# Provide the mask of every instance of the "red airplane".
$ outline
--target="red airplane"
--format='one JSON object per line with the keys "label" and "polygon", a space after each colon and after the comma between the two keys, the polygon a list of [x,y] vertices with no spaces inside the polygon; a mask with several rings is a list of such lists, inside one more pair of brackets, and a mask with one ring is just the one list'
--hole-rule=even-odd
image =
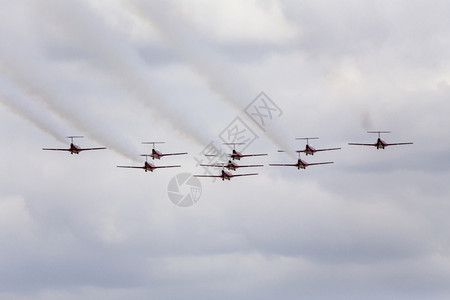
{"label": "red airplane", "polygon": [[392,143],[387,143],[383,140],[380,138],[380,134],[383,133],[390,133],[390,131],[367,131],[367,133],[376,133],[378,134],[378,138],[376,142],[371,144],[369,143],[348,143],[348,145],[354,145],[369,146],[373,146],[377,148],[378,149],[383,149],[388,146],[399,145],[404,145],[413,144],[412,142]]}
{"label": "red airplane", "polygon": [[262,167],[264,166],[260,164],[258,165],[239,165],[233,161],[229,159],[228,163],[222,164],[200,164],[200,166],[217,167],[226,168],[229,170],[234,170],[234,171],[239,168],[250,167]]}
{"label": "red airplane", "polygon": [[[318,137],[311,137],[307,138],[296,138],[296,140],[306,140],[306,145],[304,150],[298,150],[295,152],[300,153],[304,153],[307,155],[314,155],[314,153],[324,151],[339,150],[342,148],[332,148],[316,149],[313,147],[309,145],[309,140],[312,139],[318,139]],[[283,152],[281,149],[279,152]]]}
{"label": "red airplane", "polygon": [[162,166],[156,166],[153,164],[148,162],[147,159],[150,155],[140,155],[146,157],[146,160],[143,166],[118,166],[116,167],[123,168],[129,168],[144,169],[145,172],[149,172],[148,171],[152,172],[156,169],[163,168],[168,168],[181,167],[180,165]]}
{"label": "red airplane", "polygon": [[142,142],[142,144],[153,144],[152,153],[148,155],[153,158],[151,159],[159,159],[162,157],[166,156],[179,155],[183,155],[188,154],[187,152],[177,153],[163,153],[156,149],[155,148],[155,144],[161,144],[165,142]]}
{"label": "red airplane", "polygon": [[269,166],[292,166],[297,168],[298,169],[306,169],[306,167],[314,165],[331,164],[335,162],[326,162],[312,163],[308,163],[304,161],[300,158],[300,154],[299,152],[299,157],[296,163],[292,164],[269,164]]}
{"label": "red airplane", "polygon": [[237,174],[233,175],[233,174],[224,170],[222,170],[220,175],[192,175],[195,177],[207,177],[220,178],[223,180],[221,181],[228,180],[229,180],[234,177],[247,176],[258,175],[258,173]]}
{"label": "red airplane", "polygon": [[71,153],[72,154],[79,154],[79,152],[83,151],[94,150],[98,150],[107,149],[106,147],[86,148],[82,148],[77,145],[73,143],[73,139],[76,138],[83,138],[83,136],[68,136],[65,138],[69,138],[71,139],[71,143],[69,148],[43,148],[42,150],[62,151],[67,151]]}
{"label": "red airplane", "polygon": [[[233,145],[233,149],[231,154],[228,154],[229,157],[233,160],[239,160],[244,157],[261,156],[265,156],[268,154],[243,154],[236,150],[235,147],[237,145],[241,145],[246,143],[222,143],[225,145]],[[218,156],[216,155],[211,155],[205,154],[205,156]]]}

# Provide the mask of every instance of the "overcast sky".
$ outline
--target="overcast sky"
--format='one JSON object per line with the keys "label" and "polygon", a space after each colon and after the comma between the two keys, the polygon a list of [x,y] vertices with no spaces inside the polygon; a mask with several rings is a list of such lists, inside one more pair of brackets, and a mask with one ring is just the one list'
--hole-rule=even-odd
{"label": "overcast sky", "polygon": [[[213,1],[201,0],[179,1],[26,1],[1,0],[0,19],[0,242],[0,299],[421,299],[448,299],[450,295],[450,117],[450,1],[297,1],[283,0]],[[177,206],[169,199],[168,184],[178,173],[204,174],[205,169],[198,165],[209,144],[228,152],[221,142],[228,141],[235,128],[246,128],[246,153],[268,153],[267,157],[241,159],[241,163],[265,163],[263,168],[241,171],[258,172],[259,176],[237,178],[227,181],[203,179],[200,200],[188,208]],[[293,150],[305,147],[296,137],[321,137],[309,143],[317,148],[341,147],[341,151],[329,151],[302,158],[308,162],[335,161],[332,165],[312,166],[305,170],[267,166],[271,163],[295,163],[296,153],[278,153],[278,149]],[[141,141],[166,141],[157,147],[164,152],[190,152],[185,156],[166,157],[154,163],[160,165],[182,164],[182,168],[157,170],[153,173],[130,169],[118,169],[117,165],[143,165],[144,159],[139,156],[152,148]],[[44,147],[69,147],[68,135],[84,135],[77,143],[86,147],[107,146],[108,150],[84,152],[78,155],[40,150]],[[378,150],[373,147],[347,146],[347,142],[375,142],[377,136],[366,130],[391,130],[381,137],[388,142],[411,142],[415,144]],[[261,108],[261,96],[272,110]],[[184,184],[179,193],[190,193]],[[216,175],[221,169],[210,169]]]}

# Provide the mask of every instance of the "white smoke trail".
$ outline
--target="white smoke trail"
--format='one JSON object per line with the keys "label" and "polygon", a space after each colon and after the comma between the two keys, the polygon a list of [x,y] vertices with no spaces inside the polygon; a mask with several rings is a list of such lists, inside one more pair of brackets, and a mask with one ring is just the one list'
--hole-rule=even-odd
{"label": "white smoke trail", "polygon": [[79,45],[83,45],[83,50],[91,52],[95,57],[95,63],[105,70],[105,76],[112,78],[121,86],[134,96],[134,100],[138,101],[153,112],[152,116],[169,123],[177,131],[203,146],[211,142],[211,137],[206,126],[199,121],[201,116],[195,115],[188,111],[180,112],[172,107],[177,104],[164,98],[158,93],[144,61],[133,48],[110,28],[103,21],[89,5],[82,2],[65,2],[61,6],[59,1],[54,1],[57,14],[53,15],[54,20],[45,20],[57,23],[60,29],[65,31],[67,37],[75,39]]}
{"label": "white smoke trail", "polygon": [[[45,56],[39,53],[37,45],[39,41],[35,41],[36,32],[29,32],[31,25],[27,23],[23,30],[22,26],[20,31],[10,33],[4,28],[0,33],[3,40],[8,40],[12,34],[16,38],[9,43],[3,43],[0,47],[0,71],[22,91],[33,96],[25,104],[25,100],[21,101],[22,105],[15,105],[8,101],[9,107],[13,107],[18,112],[29,117],[33,115],[35,119],[43,119],[39,114],[48,116],[48,110],[57,115],[82,132],[102,145],[122,155],[135,161],[141,161],[139,154],[126,137],[111,131],[111,127],[100,118],[91,114],[88,107],[79,105],[69,92],[63,92],[58,75],[51,67],[51,61],[46,60]],[[47,110],[46,114],[41,110],[34,110],[32,115],[29,111],[30,107],[37,107],[35,102],[39,102]],[[58,139],[67,135],[67,132],[59,135]],[[49,129],[41,121],[40,126]]]}
{"label": "white smoke trail", "polygon": [[[214,47],[209,47],[208,42],[195,34],[195,30],[184,21],[182,14],[177,13],[177,8],[165,2],[153,1],[140,1],[132,11],[141,19],[148,22],[155,27],[163,34],[167,41],[179,54],[198,74],[204,78],[212,90],[221,96],[222,100],[242,113],[245,107],[249,104],[250,94],[243,85],[238,75],[230,70],[227,59]],[[290,149],[292,144],[288,141],[294,137],[286,134],[288,130],[275,121],[274,121],[264,134],[282,149]],[[253,122],[245,115],[244,115],[248,121]],[[288,152],[293,158],[296,155]]]}
{"label": "white smoke trail", "polygon": [[5,78],[0,75],[0,102],[21,117],[29,121],[43,131],[51,135],[56,139],[62,142],[65,142],[64,137],[65,134],[63,128],[65,127],[61,122],[57,122],[53,115],[44,110],[34,102],[30,101],[30,97],[22,93]]}
{"label": "white smoke trail", "polygon": [[[9,79],[15,83],[21,90],[28,91],[34,95],[33,100],[42,104],[45,109],[57,115],[82,132],[88,133],[89,137],[110,149],[126,157],[136,161],[140,161],[138,152],[130,146],[132,144],[125,138],[121,137],[116,133],[110,133],[109,126],[96,117],[89,116],[87,109],[78,107],[75,101],[67,101],[70,97],[65,97],[56,89],[52,87],[46,81],[55,83],[57,80],[35,74],[29,72],[35,67],[37,71],[46,69],[36,62],[28,61],[24,62],[22,58],[17,57],[8,63],[9,69]],[[28,107],[36,106],[29,99],[28,104],[14,107],[25,115]],[[67,133],[59,135],[64,137]],[[20,64],[27,64],[25,66]]]}

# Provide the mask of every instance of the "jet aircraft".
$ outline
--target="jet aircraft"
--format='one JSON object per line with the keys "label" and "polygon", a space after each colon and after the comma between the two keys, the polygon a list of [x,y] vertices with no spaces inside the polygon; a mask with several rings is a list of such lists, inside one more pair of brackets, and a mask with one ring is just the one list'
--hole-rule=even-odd
{"label": "jet aircraft", "polygon": [[179,155],[183,155],[188,154],[187,152],[171,153],[163,153],[156,149],[155,148],[155,144],[161,144],[165,142],[142,142],[142,144],[153,144],[152,153],[148,155],[153,159],[161,159],[161,157],[168,156]]}
{"label": "jet aircraft", "polygon": [[299,152],[299,157],[296,163],[290,164],[269,164],[269,166],[292,166],[297,168],[298,169],[306,169],[306,167],[315,165],[330,164],[335,163],[333,162],[326,162],[312,163],[308,163],[304,161],[300,158],[300,154]]}
{"label": "jet aircraft", "polygon": [[376,142],[374,143],[348,143],[348,145],[354,145],[369,146],[373,146],[377,148],[378,149],[383,149],[388,146],[399,145],[403,145],[414,144],[411,142],[391,143],[387,143],[383,140],[380,138],[380,134],[383,133],[390,133],[390,131],[367,131],[367,133],[376,133],[378,134],[378,138]]}
{"label": "jet aircraft", "polygon": [[[243,154],[235,149],[236,145],[241,145],[246,143],[224,143],[224,145],[233,145],[233,149],[231,154],[228,154],[229,157],[233,160],[239,160],[244,157],[264,156],[268,155],[266,154]],[[205,156],[216,156],[218,155],[213,155],[205,154]]]}
{"label": "jet aircraft", "polygon": [[66,151],[71,153],[72,154],[78,154],[82,151],[95,150],[100,150],[107,149],[106,147],[86,148],[82,148],[75,144],[74,145],[73,139],[76,138],[83,138],[83,136],[68,136],[65,138],[69,138],[71,139],[71,143],[69,148],[42,148],[42,150],[62,151]]}
{"label": "jet aircraft", "polygon": [[195,177],[205,177],[220,178],[223,180],[221,181],[228,180],[229,180],[234,177],[247,176],[258,175],[258,173],[237,174],[233,174],[222,169],[221,174],[219,175],[192,175]]}
{"label": "jet aircraft", "polygon": [[146,160],[143,166],[118,166],[116,167],[123,168],[129,168],[142,169],[146,172],[151,171],[149,172],[153,172],[155,169],[164,168],[169,168],[182,167],[179,165],[159,166],[154,165],[154,164],[147,161],[147,157],[151,156],[149,155],[141,155],[146,157]]}
{"label": "jet aircraft", "polygon": [[[309,145],[309,140],[312,139],[318,139],[318,137],[310,137],[308,138],[296,138],[296,140],[306,140],[306,145],[304,150],[298,150],[295,152],[300,153],[304,153],[307,155],[314,155],[314,153],[324,151],[338,150],[342,149],[338,147],[334,148],[329,148],[317,149]],[[279,150],[279,152],[284,152],[283,150]]]}
{"label": "jet aircraft", "polygon": [[220,164],[200,164],[200,166],[217,167],[225,168],[229,170],[237,170],[238,168],[253,167],[262,167],[264,166],[260,164],[256,165],[239,165],[233,161],[229,159],[228,163]]}

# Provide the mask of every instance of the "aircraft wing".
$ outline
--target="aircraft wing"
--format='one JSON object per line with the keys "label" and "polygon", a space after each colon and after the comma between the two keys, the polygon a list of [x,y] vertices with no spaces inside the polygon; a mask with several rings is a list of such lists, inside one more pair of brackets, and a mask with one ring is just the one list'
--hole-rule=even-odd
{"label": "aircraft wing", "polygon": [[305,166],[320,165],[327,164],[331,164],[335,162],[320,162],[318,163],[309,163]]}
{"label": "aircraft wing", "polygon": [[317,152],[324,151],[339,150],[342,148],[338,147],[336,148],[330,148],[318,149],[314,150]]}
{"label": "aircraft wing", "polygon": [[[223,167],[227,168],[228,166],[227,164],[223,165],[225,164],[200,164],[200,166],[215,167]],[[239,165],[235,166],[235,168],[253,167],[262,167],[265,165]]]}
{"label": "aircraft wing", "polygon": [[295,166],[296,168],[297,164],[269,164],[269,166]]}
{"label": "aircraft wing", "polygon": [[353,145],[368,146],[376,146],[376,142],[375,144],[371,143],[373,144],[361,143],[348,143],[348,145]]}
{"label": "aircraft wing", "polygon": [[265,156],[268,154],[242,154],[239,156],[244,157],[260,156]]}
{"label": "aircraft wing", "polygon": [[78,149],[78,151],[82,151],[95,150],[99,150],[108,149],[105,147],[98,147],[96,148],[82,148]]}
{"label": "aircraft wing", "polygon": [[165,153],[158,155],[162,157],[165,156],[180,155],[185,155],[189,153],[186,152],[182,152],[184,153]]}
{"label": "aircraft wing", "polygon": [[265,165],[239,165],[237,166],[236,167],[236,168],[240,168],[251,167],[262,167]]}
{"label": "aircraft wing", "polygon": [[222,176],[220,175],[193,175],[193,177],[209,177],[218,178],[222,178]]}
{"label": "aircraft wing", "polygon": [[232,178],[233,177],[246,176],[258,175],[258,173],[248,173],[246,174],[233,174]]}
{"label": "aircraft wing", "polygon": [[42,150],[46,150],[59,151],[71,151],[71,149],[67,148],[42,148]]}
{"label": "aircraft wing", "polygon": [[141,169],[145,169],[145,167],[141,166],[118,166],[116,167],[123,168],[132,168]]}
{"label": "aircraft wing", "polygon": [[228,165],[226,164],[200,164],[200,166],[212,167],[219,168],[228,168]]}
{"label": "aircraft wing", "polygon": [[155,166],[151,167],[154,169],[163,168],[168,168],[181,167],[181,165],[172,165],[168,166]]}
{"label": "aircraft wing", "polygon": [[413,144],[412,142],[404,142],[402,143],[388,143],[384,146],[400,145],[404,145]]}

